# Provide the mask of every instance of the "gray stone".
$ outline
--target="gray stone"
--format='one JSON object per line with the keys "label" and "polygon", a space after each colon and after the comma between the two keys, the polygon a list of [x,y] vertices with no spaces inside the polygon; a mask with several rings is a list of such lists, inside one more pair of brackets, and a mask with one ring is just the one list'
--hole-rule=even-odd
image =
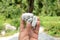
{"label": "gray stone", "polygon": [[39,33],[38,40],[56,40],[54,38],[50,36],[45,33]]}
{"label": "gray stone", "polygon": [[11,40],[18,40],[18,37],[17,36],[10,39]]}

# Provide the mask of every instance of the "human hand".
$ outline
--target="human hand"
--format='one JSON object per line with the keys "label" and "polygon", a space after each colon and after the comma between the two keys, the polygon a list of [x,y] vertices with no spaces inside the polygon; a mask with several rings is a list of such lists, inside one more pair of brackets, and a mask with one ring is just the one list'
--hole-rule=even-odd
{"label": "human hand", "polygon": [[38,35],[40,24],[39,17],[37,23],[37,24],[35,29],[31,27],[33,26],[29,23],[26,23],[26,28],[24,25],[24,21],[22,19],[21,21],[20,25],[21,23],[20,27],[20,31],[19,40],[38,40]]}
{"label": "human hand", "polygon": [[20,40],[29,40],[29,32],[30,28],[28,27],[32,24],[28,23],[26,23],[26,28],[23,20],[21,20],[21,22],[20,25],[21,23],[20,28],[19,39]]}
{"label": "human hand", "polygon": [[30,26],[28,27],[30,27],[30,31],[29,36],[30,40],[38,40],[38,36],[40,24],[40,21],[38,17],[36,28],[35,29]]}

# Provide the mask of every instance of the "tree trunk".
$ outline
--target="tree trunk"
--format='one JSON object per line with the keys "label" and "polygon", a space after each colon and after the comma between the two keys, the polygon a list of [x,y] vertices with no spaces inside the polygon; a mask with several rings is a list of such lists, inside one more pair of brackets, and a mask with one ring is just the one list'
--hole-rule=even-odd
{"label": "tree trunk", "polygon": [[34,8],[34,0],[28,0],[28,7],[29,5],[28,12],[31,13],[32,13]]}

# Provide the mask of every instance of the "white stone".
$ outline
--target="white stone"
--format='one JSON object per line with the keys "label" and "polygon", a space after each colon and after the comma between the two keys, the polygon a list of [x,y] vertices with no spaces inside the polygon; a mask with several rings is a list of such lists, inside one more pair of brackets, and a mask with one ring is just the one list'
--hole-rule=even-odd
{"label": "white stone", "polygon": [[12,30],[16,30],[16,27],[9,24],[5,24],[5,30],[9,30],[7,29]]}
{"label": "white stone", "polygon": [[24,13],[22,16],[22,20],[27,21],[28,19],[33,17],[33,14],[31,13]]}
{"label": "white stone", "polygon": [[25,13],[23,14],[22,15],[22,20],[27,21],[25,22],[30,22],[31,23],[33,28],[35,28],[37,23],[37,17],[35,16],[31,13]]}
{"label": "white stone", "polygon": [[4,29],[2,32],[1,30],[1,35],[4,36],[6,32],[5,31]]}
{"label": "white stone", "polygon": [[44,31],[44,27],[41,27],[40,25],[39,32],[39,33],[43,33]]}
{"label": "white stone", "polygon": [[13,30],[16,30],[16,27],[15,26],[11,26],[12,31]]}

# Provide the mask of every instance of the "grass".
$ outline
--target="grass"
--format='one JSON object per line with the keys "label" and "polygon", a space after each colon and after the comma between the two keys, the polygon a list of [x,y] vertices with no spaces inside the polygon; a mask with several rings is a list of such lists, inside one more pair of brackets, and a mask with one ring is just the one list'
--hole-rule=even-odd
{"label": "grass", "polygon": [[60,17],[55,17],[45,16],[47,17],[40,16],[40,20],[44,22],[47,21],[47,22],[52,21],[60,22]]}
{"label": "grass", "polygon": [[[7,32],[6,33],[4,36],[10,36],[18,32],[16,29],[15,31],[11,31]],[[2,36],[3,35],[0,35],[1,38]]]}
{"label": "grass", "polygon": [[44,25],[45,31],[46,32],[50,35],[58,37],[60,37],[60,17],[52,17],[48,16],[50,17],[46,16],[47,17],[40,16],[40,22],[43,27]]}
{"label": "grass", "polygon": [[[20,27],[20,18],[15,19],[17,18],[13,19],[4,19],[3,15],[1,18],[0,16],[0,32],[5,29],[4,26],[5,28],[4,24],[6,23],[11,24],[11,25],[16,27],[17,29],[17,30],[13,31],[9,31],[5,33],[7,34],[4,36],[9,36],[14,34],[15,33],[19,31],[17,31],[18,29],[19,25]],[[0,38],[2,36],[0,33]]]}

